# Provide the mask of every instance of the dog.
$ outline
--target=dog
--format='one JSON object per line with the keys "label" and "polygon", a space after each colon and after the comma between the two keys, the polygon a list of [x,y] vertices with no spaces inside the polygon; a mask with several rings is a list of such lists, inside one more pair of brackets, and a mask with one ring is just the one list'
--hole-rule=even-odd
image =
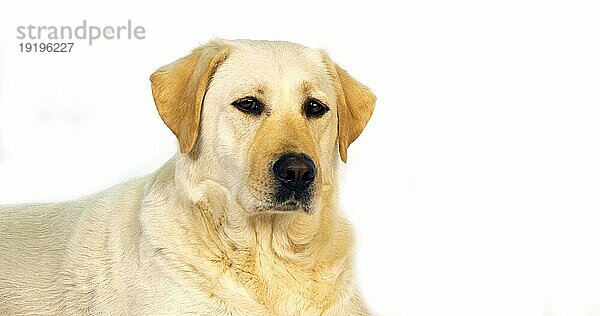
{"label": "dog", "polygon": [[353,236],[350,224],[338,211],[337,172],[340,161],[347,162],[347,148],[363,131],[374,109],[376,97],[370,90],[333,62],[325,51],[287,42],[215,39],[194,50],[188,55],[159,69],[150,76],[153,98],[160,117],[177,138],[179,151],[155,172],[81,199],[59,203],[0,206],[0,315],[180,315],[369,315],[355,283],[351,266]]}

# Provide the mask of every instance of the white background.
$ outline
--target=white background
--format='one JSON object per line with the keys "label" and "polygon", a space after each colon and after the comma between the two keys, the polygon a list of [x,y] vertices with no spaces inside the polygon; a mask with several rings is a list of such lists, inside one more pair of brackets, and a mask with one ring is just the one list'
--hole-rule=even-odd
{"label": "white background", "polygon": [[[186,54],[191,48],[216,36],[226,38],[280,39],[328,49],[332,57],[378,94],[377,108],[363,135],[350,147],[348,164],[342,166],[342,205],[357,230],[356,274],[366,301],[376,315],[600,315],[600,11],[595,1],[455,1],[353,2],[299,1],[293,2],[199,1],[188,4],[176,1],[140,4],[104,0],[91,3],[80,1],[18,1],[0,3],[0,203],[64,200],[89,194],[133,177],[154,171],[177,150],[175,138],[159,119],[152,101],[148,76],[158,67]],[[20,25],[80,25],[83,19],[97,26],[126,24],[128,19],[146,29],[147,39],[135,41],[98,41],[91,47],[81,40],[69,54],[19,53],[16,27]]]}

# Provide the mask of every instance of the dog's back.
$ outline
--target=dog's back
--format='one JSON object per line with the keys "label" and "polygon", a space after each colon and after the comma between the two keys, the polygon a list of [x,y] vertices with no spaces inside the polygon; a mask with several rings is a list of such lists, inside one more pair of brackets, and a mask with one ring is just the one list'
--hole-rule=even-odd
{"label": "dog's back", "polygon": [[135,216],[142,198],[144,179],[140,178],[125,183],[100,193],[75,201],[59,203],[0,206],[0,314],[63,314],[67,305],[73,312],[86,310],[77,301],[88,302],[95,296],[102,297],[95,286],[107,282],[111,282],[111,274],[119,272],[114,270],[119,264],[120,254],[111,253],[111,245],[122,241],[122,234],[136,234]]}

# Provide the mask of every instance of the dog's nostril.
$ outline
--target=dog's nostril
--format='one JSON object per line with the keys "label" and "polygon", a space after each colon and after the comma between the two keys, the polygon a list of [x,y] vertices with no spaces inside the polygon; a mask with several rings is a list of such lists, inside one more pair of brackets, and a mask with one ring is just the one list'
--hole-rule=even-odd
{"label": "dog's nostril", "polygon": [[273,166],[273,171],[275,178],[281,182],[287,188],[294,191],[307,189],[306,188],[315,180],[316,170],[314,163],[306,155],[300,154],[291,154],[280,157]]}
{"label": "dog's nostril", "polygon": [[281,178],[284,180],[290,182],[295,180],[295,176],[296,176],[294,171],[292,170],[285,170],[286,172],[284,177]]}
{"label": "dog's nostril", "polygon": [[302,174],[302,181],[306,182],[309,181],[309,182],[314,180],[314,174],[312,172],[308,171],[307,171]]}

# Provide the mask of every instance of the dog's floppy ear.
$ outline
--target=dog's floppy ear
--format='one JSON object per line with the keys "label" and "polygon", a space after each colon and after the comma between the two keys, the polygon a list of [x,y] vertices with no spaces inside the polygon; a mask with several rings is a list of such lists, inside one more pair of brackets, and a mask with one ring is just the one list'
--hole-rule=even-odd
{"label": "dog's floppy ear", "polygon": [[228,57],[229,49],[221,42],[214,41],[196,49],[186,56],[160,68],[150,76],[153,98],[161,118],[178,139],[181,153],[189,153],[193,148],[199,134],[201,110],[204,96],[209,83],[218,65]]}
{"label": "dog's floppy ear", "polygon": [[350,144],[361,134],[372,114],[375,106],[376,96],[371,92],[369,88],[359,82],[351,76],[346,71],[336,64],[331,61],[327,54],[323,52],[324,57],[333,78],[336,89],[338,113],[338,133],[339,151],[342,161],[347,162],[347,150]]}

